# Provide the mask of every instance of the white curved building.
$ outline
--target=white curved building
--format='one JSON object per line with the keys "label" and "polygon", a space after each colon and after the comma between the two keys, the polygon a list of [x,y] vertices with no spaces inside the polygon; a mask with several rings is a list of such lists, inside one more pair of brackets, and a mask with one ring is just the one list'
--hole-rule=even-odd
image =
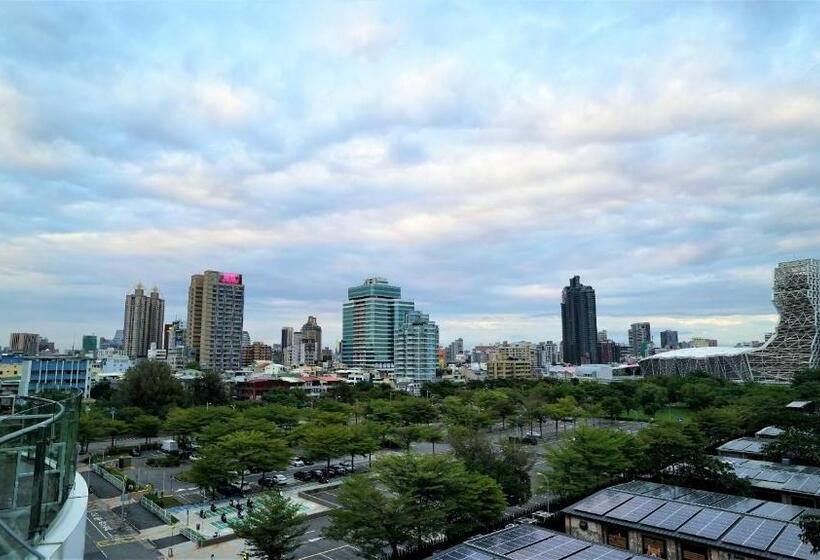
{"label": "white curved building", "polygon": [[773,302],[780,315],[775,333],[762,346],[755,348],[715,347],[683,349],[657,354],[641,360],[640,364],[643,375],[683,375],[703,370],[716,377],[735,380],[781,383],[789,382],[793,373],[803,368],[820,367],[820,259],[805,259],[780,263],[774,271]]}

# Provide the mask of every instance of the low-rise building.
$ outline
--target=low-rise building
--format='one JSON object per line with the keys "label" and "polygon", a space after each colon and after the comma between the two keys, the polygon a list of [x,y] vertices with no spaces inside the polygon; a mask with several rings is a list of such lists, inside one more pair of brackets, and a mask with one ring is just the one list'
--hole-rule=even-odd
{"label": "low-rise building", "polygon": [[785,464],[766,461],[725,457],[723,461],[731,466],[738,477],[746,480],[751,484],[756,496],[765,499],[801,506],[820,508],[820,468],[810,466]]}
{"label": "low-rise building", "polygon": [[66,391],[79,390],[87,398],[90,385],[90,359],[82,357],[64,356],[40,356],[25,360],[27,365],[22,373],[18,391],[18,395],[31,395],[45,391]]}
{"label": "low-rise building", "polygon": [[800,540],[799,518],[808,510],[800,506],[643,481],[634,481],[602,490],[564,509],[566,531],[570,536],[615,547],[634,553],[670,560],[730,560],[752,558],[776,560],[783,559],[817,559],[811,552],[811,547]]}

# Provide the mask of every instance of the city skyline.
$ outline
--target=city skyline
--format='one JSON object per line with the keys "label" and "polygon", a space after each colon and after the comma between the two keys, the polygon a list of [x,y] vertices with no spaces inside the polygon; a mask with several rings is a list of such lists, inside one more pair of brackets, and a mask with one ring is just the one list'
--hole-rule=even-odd
{"label": "city skyline", "polygon": [[373,274],[393,279],[439,325],[441,342],[463,337],[466,346],[502,340],[560,340],[560,290],[576,274],[597,292],[598,327],[623,342],[630,323],[648,321],[654,330],[677,329],[682,341],[697,335],[728,343],[761,339],[777,322],[771,299],[771,274],[778,262],[820,254],[820,190],[816,188],[820,131],[820,55],[812,32],[820,23],[812,4],[741,4],[611,5],[529,4],[500,6],[479,2],[437,9],[425,4],[278,5],[248,4],[238,10],[212,4],[193,11],[179,6],[5,4],[0,12],[9,25],[0,44],[0,185],[5,200],[0,212],[0,332],[37,332],[67,349],[88,334],[110,337],[120,322],[123,295],[138,281],[162,287],[167,319],[186,318],[187,278],[205,269],[240,271],[246,279],[245,327],[256,341],[276,342],[280,328],[316,315],[327,347],[341,338],[341,302],[348,286]]}

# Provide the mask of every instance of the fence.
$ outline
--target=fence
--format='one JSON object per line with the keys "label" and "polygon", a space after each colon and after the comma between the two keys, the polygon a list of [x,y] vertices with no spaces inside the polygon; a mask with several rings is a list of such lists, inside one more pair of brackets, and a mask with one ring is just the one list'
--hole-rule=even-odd
{"label": "fence", "polygon": [[125,487],[125,482],[121,477],[117,477],[113,475],[106,470],[98,464],[95,463],[90,466],[92,471],[97,474],[105,480],[115,486],[118,490],[123,491]]}
{"label": "fence", "polygon": [[173,526],[179,520],[166,510],[143,495],[140,499],[139,503],[148,510],[156,515],[166,523]]}

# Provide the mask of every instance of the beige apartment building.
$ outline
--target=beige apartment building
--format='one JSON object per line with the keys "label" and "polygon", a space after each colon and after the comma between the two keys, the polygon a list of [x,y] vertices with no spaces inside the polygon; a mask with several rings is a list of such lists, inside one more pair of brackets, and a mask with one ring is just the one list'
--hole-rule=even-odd
{"label": "beige apartment building", "polygon": [[242,365],[242,343],[244,300],[244,287],[241,274],[228,272],[206,271],[202,274],[192,275],[189,289],[186,340],[191,357],[200,364],[203,369],[218,372],[241,369]]}

